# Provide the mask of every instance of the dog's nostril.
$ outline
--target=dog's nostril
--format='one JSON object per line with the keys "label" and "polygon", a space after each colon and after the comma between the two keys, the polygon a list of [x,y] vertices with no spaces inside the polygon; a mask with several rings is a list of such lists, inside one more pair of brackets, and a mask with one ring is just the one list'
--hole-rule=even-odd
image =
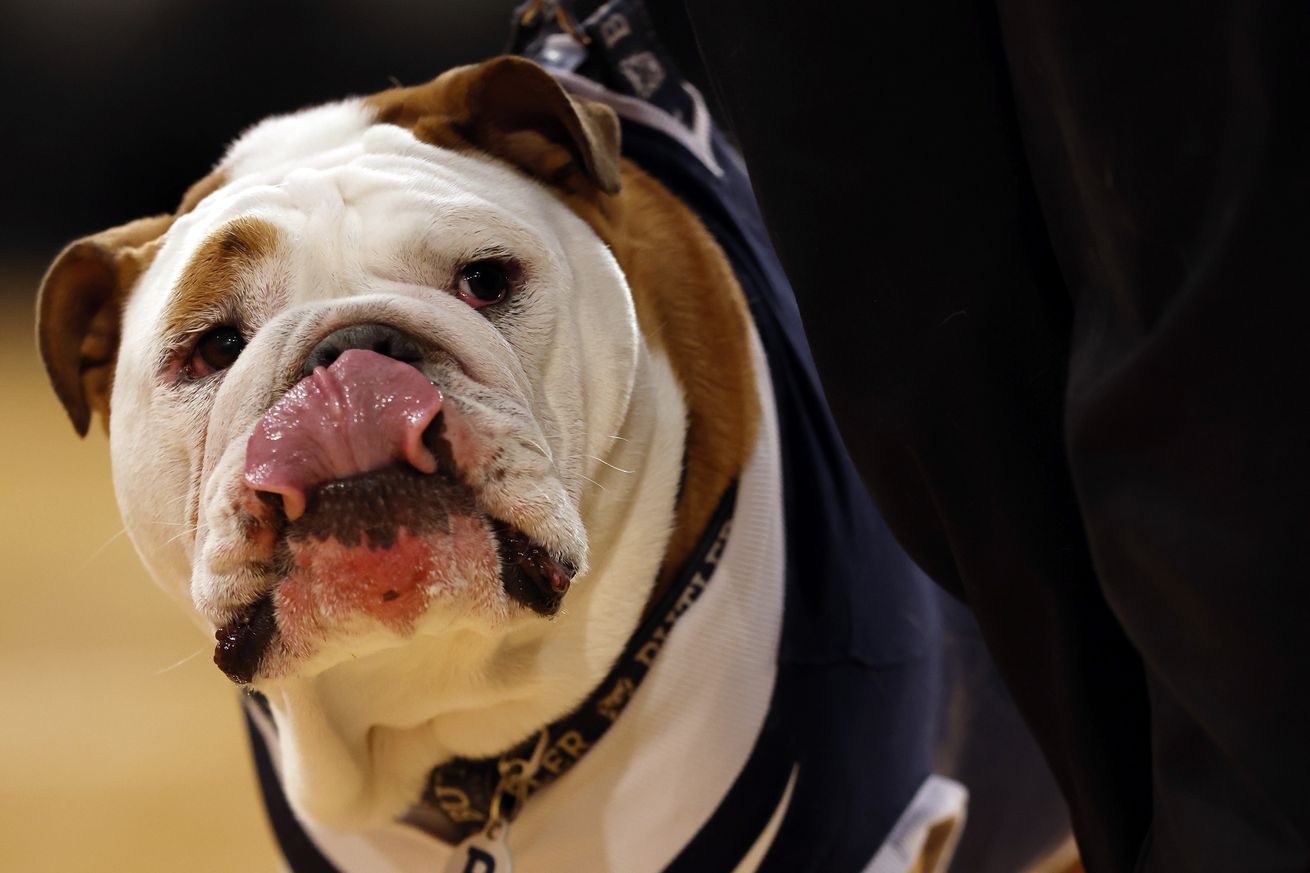
{"label": "dog's nostril", "polygon": [[307,376],[318,367],[329,367],[344,352],[353,349],[370,350],[406,363],[417,364],[423,359],[421,347],[415,340],[396,328],[381,324],[360,324],[338,329],[320,341],[309,353],[302,368],[302,376]]}

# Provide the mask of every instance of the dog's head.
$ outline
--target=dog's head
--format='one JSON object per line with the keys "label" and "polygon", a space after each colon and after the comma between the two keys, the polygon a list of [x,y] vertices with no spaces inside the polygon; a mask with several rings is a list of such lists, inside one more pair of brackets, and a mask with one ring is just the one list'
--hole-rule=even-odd
{"label": "dog's head", "polygon": [[[572,708],[599,682],[637,623],[668,546],[675,500],[719,488],[740,464],[740,447],[725,461],[703,447],[750,440],[741,417],[714,412],[730,438],[688,422],[687,381],[668,335],[679,321],[732,336],[731,375],[696,389],[698,407],[735,408],[749,378],[740,301],[708,303],[691,294],[680,316],[634,294],[613,252],[622,247],[666,273],[685,267],[726,289],[720,262],[667,264],[659,242],[623,230],[617,119],[606,107],[570,98],[541,68],[520,59],[504,58],[450,72],[430,83],[269,119],[241,136],[212,174],[189,191],[176,215],[142,220],[71,245],[53,264],[41,292],[38,337],[55,388],[82,433],[96,411],[109,423],[116,489],[128,531],[153,576],[217,636],[216,662],[233,678],[265,693],[278,716],[283,767],[291,800],[313,818],[351,826],[391,817],[414,799],[426,769],[446,756],[495,754]],[[683,477],[687,457],[707,458],[714,475]],[[696,236],[661,219],[670,246]]]}

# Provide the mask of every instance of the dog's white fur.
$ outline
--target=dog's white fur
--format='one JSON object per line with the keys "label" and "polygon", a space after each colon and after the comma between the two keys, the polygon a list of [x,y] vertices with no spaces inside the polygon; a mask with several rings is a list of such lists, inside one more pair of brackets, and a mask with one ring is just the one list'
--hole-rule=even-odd
{"label": "dog's white fur", "polygon": [[[364,103],[348,101],[264,122],[237,140],[220,166],[226,183],[173,225],[126,307],[112,401],[111,443],[116,489],[128,531],[152,576],[211,631],[267,585],[249,570],[238,517],[246,440],[259,416],[292,383],[307,352],[330,331],[350,323],[382,320],[446,349],[459,363],[431,373],[482,444],[499,451],[510,475],[478,490],[480,507],[521,527],[540,542],[584,559],[561,613],[550,621],[506,601],[494,577],[494,554],[461,554],[455,592],[435,599],[408,637],[359,615],[341,617],[305,656],[272,660],[254,681],[275,710],[286,792],[299,813],[331,827],[360,828],[391,820],[418,796],[427,769],[448,756],[495,754],[570,710],[600,681],[636,625],[658,570],[669,534],[683,447],[686,406],[667,362],[643,342],[623,274],[597,236],[545,188],[493,160],[425,145],[404,128],[376,124]],[[161,335],[161,318],[191,256],[220,227],[243,216],[261,219],[278,228],[278,249],[243,278],[228,304],[258,329],[236,364],[217,378],[186,387],[169,382],[161,365],[188,337]],[[532,280],[503,315],[490,319],[453,296],[449,281],[459,266],[491,247],[510,252],[525,265]],[[192,337],[231,313],[196,313]]]}

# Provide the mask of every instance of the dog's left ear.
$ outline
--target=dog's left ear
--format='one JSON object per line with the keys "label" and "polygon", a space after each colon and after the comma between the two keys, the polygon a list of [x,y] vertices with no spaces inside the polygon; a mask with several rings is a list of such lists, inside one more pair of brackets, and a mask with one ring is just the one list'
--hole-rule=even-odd
{"label": "dog's left ear", "polygon": [[410,128],[420,140],[451,149],[473,148],[491,154],[564,191],[575,192],[580,181],[606,194],[618,193],[620,185],[620,133],[618,119],[608,106],[569,95],[543,67],[520,57],[505,56],[477,65],[457,68],[424,85],[394,89],[372,96],[366,101],[378,111],[378,121]]}
{"label": "dog's left ear", "polygon": [[121,310],[130,289],[152,259],[157,242],[174,220],[172,214],[141,219],[70,243],[53,262],[42,283],[37,300],[37,343],[51,381],[79,436],[88,432],[92,411],[100,413],[107,427],[109,411],[109,397],[118,348]]}

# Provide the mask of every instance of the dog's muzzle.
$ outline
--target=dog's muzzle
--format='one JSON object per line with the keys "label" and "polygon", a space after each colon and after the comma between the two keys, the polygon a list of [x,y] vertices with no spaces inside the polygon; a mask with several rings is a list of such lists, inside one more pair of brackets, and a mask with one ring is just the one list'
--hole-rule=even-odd
{"label": "dog's muzzle", "polygon": [[[570,561],[554,556],[509,521],[492,518],[479,510],[476,495],[462,479],[445,430],[450,410],[441,390],[415,366],[424,360],[420,343],[385,325],[357,325],[336,331],[310,351],[303,378],[270,407],[257,423],[247,445],[244,483],[258,499],[263,520],[276,530],[283,567],[273,567],[273,581],[294,571],[295,555],[329,548],[362,558],[333,576],[330,590],[335,598],[386,622],[407,609],[411,620],[423,604],[423,560],[413,545],[416,539],[454,535],[453,525],[477,523],[495,535],[503,585],[508,596],[546,616],[556,613],[576,571]],[[249,683],[279,631],[278,608],[285,607],[272,588],[229,620],[216,633],[215,663],[235,682]]]}

